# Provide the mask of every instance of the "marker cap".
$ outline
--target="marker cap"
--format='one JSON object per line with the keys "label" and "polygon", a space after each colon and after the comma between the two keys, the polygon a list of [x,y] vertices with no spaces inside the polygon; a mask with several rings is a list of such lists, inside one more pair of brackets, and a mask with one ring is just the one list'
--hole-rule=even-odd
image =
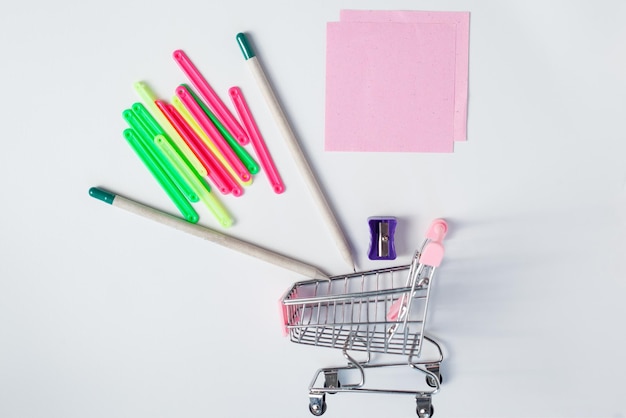
{"label": "marker cap", "polygon": [[237,41],[242,52],[246,60],[247,60],[256,56],[255,55],[254,51],[250,45],[245,34],[243,33],[238,33],[236,36]]}
{"label": "marker cap", "polygon": [[102,201],[109,204],[112,204],[114,199],[115,199],[115,194],[106,191],[102,189],[95,187],[93,187],[89,189],[89,194],[93,197]]}

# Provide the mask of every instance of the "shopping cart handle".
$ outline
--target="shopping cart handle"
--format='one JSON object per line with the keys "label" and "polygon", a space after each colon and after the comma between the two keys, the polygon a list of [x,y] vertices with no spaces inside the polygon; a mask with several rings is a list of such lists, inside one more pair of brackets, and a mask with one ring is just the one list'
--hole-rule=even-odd
{"label": "shopping cart handle", "polygon": [[289,330],[288,326],[289,322],[288,314],[286,305],[283,302],[282,297],[278,302],[279,308],[279,312],[281,313],[282,325],[281,330],[282,328],[282,335],[285,337],[289,335]]}
{"label": "shopping cart handle", "polygon": [[442,242],[448,230],[447,222],[443,219],[439,218],[434,220],[431,224],[426,234],[426,238],[433,241]]}
{"label": "shopping cart handle", "polygon": [[433,267],[437,267],[441,264],[443,257],[444,253],[444,249],[443,245],[439,242],[432,241],[427,243],[422,252],[419,260],[420,264],[422,264]]}
{"label": "shopping cart handle", "polygon": [[406,304],[406,303],[403,296],[402,298],[397,299],[391,306],[388,312],[386,317],[388,321],[397,321],[398,318],[402,309]]}

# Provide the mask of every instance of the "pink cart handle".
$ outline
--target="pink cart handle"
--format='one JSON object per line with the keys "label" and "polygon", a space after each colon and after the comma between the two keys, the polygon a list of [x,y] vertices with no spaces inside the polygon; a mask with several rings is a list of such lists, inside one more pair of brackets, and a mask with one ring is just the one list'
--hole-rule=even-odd
{"label": "pink cart handle", "polygon": [[389,310],[386,317],[388,321],[397,321],[403,306],[407,303],[404,299],[404,295],[403,297],[399,298],[395,301],[394,301]]}
{"label": "pink cart handle", "polygon": [[431,224],[426,234],[426,238],[432,241],[438,242],[442,242],[448,230],[448,226],[447,222],[443,219],[435,219]]}
{"label": "pink cart handle", "polygon": [[282,299],[280,299],[279,301],[278,299],[279,310],[281,314],[282,318],[282,333],[284,337],[288,336],[289,334],[288,324],[289,324],[288,320],[287,311],[287,306],[284,304]]}
{"label": "pink cart handle", "polygon": [[443,245],[439,242],[431,241],[426,244],[420,256],[419,262],[422,264],[433,267],[438,267],[441,263],[443,259],[444,253],[444,249]]}

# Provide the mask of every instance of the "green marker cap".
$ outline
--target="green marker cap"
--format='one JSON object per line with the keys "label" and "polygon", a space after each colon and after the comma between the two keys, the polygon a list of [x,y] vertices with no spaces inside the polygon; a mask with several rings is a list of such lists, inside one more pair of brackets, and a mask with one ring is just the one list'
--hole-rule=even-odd
{"label": "green marker cap", "polygon": [[99,188],[95,187],[91,187],[89,190],[90,197],[91,196],[104,202],[110,204],[112,204],[116,196],[115,194],[111,193]]}
{"label": "green marker cap", "polygon": [[242,52],[246,60],[247,60],[256,56],[255,55],[254,51],[250,45],[245,34],[243,33],[238,33],[236,36],[237,41]]}

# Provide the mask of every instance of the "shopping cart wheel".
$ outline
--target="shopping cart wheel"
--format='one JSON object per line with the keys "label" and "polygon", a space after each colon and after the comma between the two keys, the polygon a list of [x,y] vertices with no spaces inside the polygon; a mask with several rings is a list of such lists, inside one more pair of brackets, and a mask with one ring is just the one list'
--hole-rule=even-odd
{"label": "shopping cart wheel", "polygon": [[[430,364],[426,364],[426,370],[431,373],[435,375],[438,381],[439,385],[441,385],[443,381],[442,376],[440,372],[440,364],[438,363],[432,363]],[[438,387],[437,382],[433,376],[431,375],[427,375],[426,378],[426,382],[429,386],[434,388]]]}
{"label": "shopping cart wheel", "polygon": [[327,407],[325,400],[325,393],[320,395],[309,395],[310,399],[309,410],[314,416],[319,416],[323,415],[326,411]]}
{"label": "shopping cart wheel", "polygon": [[419,394],[416,397],[417,406],[416,408],[416,412],[419,418],[430,418],[434,415],[434,410],[433,406],[431,402],[431,397],[426,394]]}
{"label": "shopping cart wheel", "polygon": [[[435,388],[437,387],[437,384],[432,376],[426,376],[426,382],[428,385],[429,386]],[[442,375],[438,373],[437,377],[440,385],[443,383]]]}
{"label": "shopping cart wheel", "polygon": [[429,408],[429,412],[427,415],[425,410],[418,407],[417,407],[416,411],[419,418],[430,418],[433,416],[434,412],[434,408],[431,404]]}

